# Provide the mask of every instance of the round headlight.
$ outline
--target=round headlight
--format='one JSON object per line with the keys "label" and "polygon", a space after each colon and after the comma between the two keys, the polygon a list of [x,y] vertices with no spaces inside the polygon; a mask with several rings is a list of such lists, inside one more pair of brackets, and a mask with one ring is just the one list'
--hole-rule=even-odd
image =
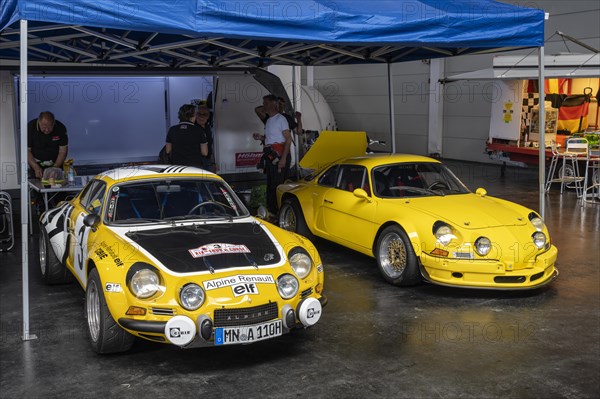
{"label": "round headlight", "polygon": [[296,275],[300,278],[305,278],[310,272],[312,268],[312,260],[309,255],[304,252],[297,252],[290,256],[290,264]]}
{"label": "round headlight", "polygon": [[203,303],[205,298],[205,294],[203,289],[199,285],[192,283],[185,285],[180,291],[179,295],[180,303],[185,309],[190,311],[198,309]]}
{"label": "round headlight", "polygon": [[278,291],[280,295],[283,299],[289,299],[293,297],[297,294],[299,287],[299,283],[297,279],[293,275],[289,274],[282,274],[277,280],[277,285]]}
{"label": "round headlight", "polygon": [[135,296],[142,299],[148,298],[154,295],[160,288],[160,280],[158,275],[155,271],[148,269],[141,269],[136,271],[132,277],[129,285],[130,289]]}
{"label": "round headlight", "polygon": [[534,215],[533,217],[530,217],[530,221],[532,224],[536,229],[536,230],[541,231],[544,229],[545,225],[542,219]]}
{"label": "round headlight", "polygon": [[452,231],[452,230],[449,226],[445,225],[440,225],[435,231],[435,235],[438,242],[445,246],[446,246],[450,243],[453,238],[456,238]]}
{"label": "round headlight", "polygon": [[487,237],[479,237],[475,242],[475,251],[481,256],[486,256],[490,252],[492,247],[491,242]]}
{"label": "round headlight", "polygon": [[546,237],[544,233],[539,231],[533,234],[532,237],[534,244],[538,249],[542,249],[545,245],[546,243]]}

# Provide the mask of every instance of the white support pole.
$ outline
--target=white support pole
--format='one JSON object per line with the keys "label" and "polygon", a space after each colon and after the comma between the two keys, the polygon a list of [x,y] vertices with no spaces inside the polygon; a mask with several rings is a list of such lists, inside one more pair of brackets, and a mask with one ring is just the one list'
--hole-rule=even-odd
{"label": "white support pole", "polygon": [[21,207],[21,227],[22,249],[22,286],[23,308],[23,324],[22,339],[25,341],[37,339],[37,336],[30,334],[29,315],[29,285],[28,262],[28,218],[30,210],[29,205],[27,170],[27,99],[28,61],[27,46],[28,24],[27,20],[20,20],[20,77],[19,81],[20,115],[20,185]]}
{"label": "white support pole", "polygon": [[429,75],[430,87],[429,91],[428,142],[428,155],[442,155],[443,143],[443,107],[444,109],[443,85],[439,82],[444,76],[444,72],[445,63],[444,58],[431,59],[429,66],[430,68]]}
{"label": "white support pole", "polygon": [[396,153],[395,134],[395,117],[394,96],[393,81],[391,67],[392,63],[387,63],[388,90],[389,105],[390,139],[391,153],[394,154]]}
{"label": "white support pole", "polygon": [[545,87],[544,64],[544,46],[540,46],[538,53],[538,69],[539,77],[538,75],[539,89],[539,189],[539,211],[540,215],[544,220],[545,214]]}

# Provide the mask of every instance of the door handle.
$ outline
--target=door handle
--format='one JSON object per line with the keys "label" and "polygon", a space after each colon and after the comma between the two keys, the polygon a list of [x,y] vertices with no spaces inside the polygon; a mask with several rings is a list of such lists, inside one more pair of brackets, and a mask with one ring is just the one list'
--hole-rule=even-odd
{"label": "door handle", "polygon": [[330,201],[326,199],[324,199],[324,202],[329,204],[333,204],[333,201]]}

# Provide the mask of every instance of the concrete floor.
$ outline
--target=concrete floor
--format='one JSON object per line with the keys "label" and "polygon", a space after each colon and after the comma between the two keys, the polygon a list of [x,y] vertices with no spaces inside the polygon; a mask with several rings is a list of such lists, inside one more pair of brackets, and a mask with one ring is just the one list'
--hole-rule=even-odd
{"label": "concrete floor", "polygon": [[[286,398],[312,397],[369,398],[373,397],[442,398],[501,397],[505,398],[554,397],[575,398],[598,397],[600,390],[600,204],[582,204],[570,189],[561,196],[555,187],[547,197],[547,223],[559,253],[560,278],[550,286],[539,291],[517,292],[461,290],[423,284],[405,289],[387,285],[378,274],[374,260],[321,240],[316,242],[326,266],[326,293],[330,301],[317,328],[296,332],[274,340],[243,346],[188,350],[140,341],[125,355],[97,356],[88,344],[83,316],[83,291],[76,285],[47,287],[41,283],[38,269],[30,266],[31,306],[31,330],[39,339],[27,342],[21,340],[22,313],[20,248],[0,254],[0,398],[59,397],[212,397]],[[499,178],[499,167],[451,162],[452,168],[472,190],[483,185],[491,194],[538,209],[537,170],[507,169],[506,178]]]}

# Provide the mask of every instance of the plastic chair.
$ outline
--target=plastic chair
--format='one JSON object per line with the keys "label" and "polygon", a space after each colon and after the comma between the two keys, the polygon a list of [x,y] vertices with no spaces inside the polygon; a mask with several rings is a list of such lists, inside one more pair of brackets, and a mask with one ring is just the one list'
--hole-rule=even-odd
{"label": "plastic chair", "polygon": [[[591,150],[588,154],[586,161],[585,174],[583,186],[582,205],[586,202],[599,203],[600,197],[600,154],[596,153],[592,154]],[[590,185],[587,184],[591,181]]]}
{"label": "plastic chair", "polygon": [[14,245],[14,238],[12,206],[12,200],[10,196],[7,192],[0,191],[0,252],[5,251],[9,251]]}
{"label": "plastic chair", "polygon": [[[550,190],[552,183],[561,183],[560,193],[563,193],[565,185],[573,184],[579,199],[583,194],[583,186],[584,176],[581,176],[578,163],[578,158],[583,159],[587,158],[589,150],[588,141],[584,138],[571,138],[567,140],[564,152],[560,152],[555,142],[551,144],[553,156],[551,162],[545,186],[546,193]],[[553,178],[560,159],[562,160],[561,167],[558,178]]]}

